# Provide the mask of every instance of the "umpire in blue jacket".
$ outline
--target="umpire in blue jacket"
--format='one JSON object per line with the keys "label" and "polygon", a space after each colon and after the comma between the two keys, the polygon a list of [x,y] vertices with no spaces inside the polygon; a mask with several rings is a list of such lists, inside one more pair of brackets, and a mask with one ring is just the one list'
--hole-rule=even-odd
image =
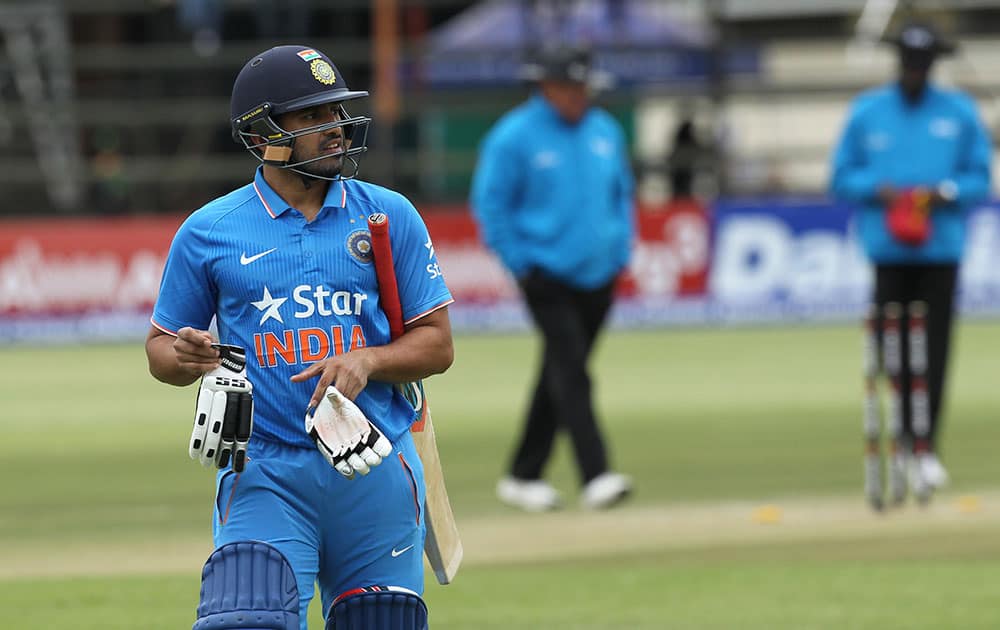
{"label": "umpire in blue jacket", "polygon": [[543,358],[523,431],[507,476],[499,481],[497,493],[503,502],[531,511],[554,509],[562,504],[558,491],[541,479],[558,429],[569,432],[583,486],[581,501],[586,508],[605,508],[628,496],[633,483],[627,476],[610,471],[606,449],[593,406],[587,360],[612,304],[614,281],[627,265],[634,236],[634,184],[623,130],[610,114],[590,103],[592,89],[607,79],[593,65],[588,51],[562,47],[546,49],[524,70],[536,89],[530,98],[501,117],[483,140],[471,192],[471,205],[483,239],[517,281],[535,324],[543,338]]}
{"label": "umpire in blue jacket", "polygon": [[[874,301],[881,312],[887,302],[897,302],[904,306],[903,321],[902,366],[909,364],[905,305],[921,301],[927,305],[927,384],[930,427],[914,431],[908,370],[903,369],[901,390],[903,406],[902,442],[908,449],[910,483],[938,487],[947,481],[947,474],[935,452],[955,302],[956,281],[965,246],[966,217],[970,209],[989,196],[992,152],[991,140],[980,119],[974,100],[965,94],[939,87],[928,80],[932,65],[939,56],[954,51],[929,24],[909,23],[891,41],[899,55],[899,79],[861,94],[855,100],[833,158],[831,190],[834,196],[856,208],[856,227],[865,252],[875,269]],[[900,236],[886,214],[906,195],[917,194],[929,220],[918,243]]]}

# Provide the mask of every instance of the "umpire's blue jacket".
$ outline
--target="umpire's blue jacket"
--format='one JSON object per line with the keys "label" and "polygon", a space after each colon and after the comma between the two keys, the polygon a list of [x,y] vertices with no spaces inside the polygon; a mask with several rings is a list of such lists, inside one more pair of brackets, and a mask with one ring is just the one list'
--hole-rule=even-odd
{"label": "umpire's blue jacket", "polygon": [[[974,101],[966,95],[929,84],[922,99],[916,104],[907,103],[897,83],[866,91],[854,100],[847,123],[833,157],[831,191],[834,196],[855,206],[859,236],[868,257],[878,264],[959,263],[964,249],[966,212],[976,203],[985,200],[989,194],[992,151],[990,138],[979,117]],[[893,239],[885,227],[884,211],[876,197],[879,187],[887,183],[898,189],[920,185],[934,188],[945,182],[957,192],[956,202],[933,210],[931,235],[927,242],[917,247],[902,244]]]}
{"label": "umpire's blue jacket", "polygon": [[609,283],[627,263],[634,234],[634,187],[624,135],[618,123],[604,110],[592,106],[577,125],[567,124],[539,93],[501,117],[483,140],[471,192],[471,205],[483,239],[516,278],[535,267],[571,286],[587,290]]}

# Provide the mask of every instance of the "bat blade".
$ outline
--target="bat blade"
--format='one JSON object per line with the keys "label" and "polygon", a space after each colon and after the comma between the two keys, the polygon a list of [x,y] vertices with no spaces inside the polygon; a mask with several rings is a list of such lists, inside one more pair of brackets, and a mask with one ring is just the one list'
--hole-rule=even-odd
{"label": "bat blade", "polygon": [[464,551],[448,495],[435,437],[433,424],[429,409],[425,406],[422,430],[410,433],[423,463],[426,490],[425,511],[425,521],[427,532],[425,547],[425,554],[438,582],[443,585],[451,583],[455,577],[463,558]]}

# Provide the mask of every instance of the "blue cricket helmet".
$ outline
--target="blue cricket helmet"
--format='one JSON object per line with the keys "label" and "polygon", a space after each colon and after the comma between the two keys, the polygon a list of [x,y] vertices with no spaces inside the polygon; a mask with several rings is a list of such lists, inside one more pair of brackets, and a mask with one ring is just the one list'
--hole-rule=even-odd
{"label": "blue cricket helmet", "polygon": [[[357,157],[367,150],[367,131],[371,120],[368,116],[350,116],[342,103],[369,96],[367,91],[352,91],[329,57],[317,50],[305,46],[287,45],[275,47],[254,56],[246,63],[236,78],[231,95],[231,124],[233,138],[264,164],[292,170],[308,176],[329,179],[299,170],[301,166],[328,156],[295,162],[289,162],[295,139],[308,134],[325,132],[338,127],[343,129],[346,150],[341,156],[353,164],[353,172],[340,178],[354,177],[358,171]],[[339,104],[341,120],[291,132],[280,127],[274,118],[288,112],[331,103]]]}

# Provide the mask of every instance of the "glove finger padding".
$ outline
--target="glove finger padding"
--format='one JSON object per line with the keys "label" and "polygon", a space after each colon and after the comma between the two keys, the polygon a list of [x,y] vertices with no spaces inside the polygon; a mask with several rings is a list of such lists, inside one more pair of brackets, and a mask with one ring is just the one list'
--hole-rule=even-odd
{"label": "glove finger padding", "polygon": [[223,424],[227,403],[227,393],[223,391],[213,391],[205,438],[199,457],[200,463],[204,466],[214,465],[219,449]]}
{"label": "glove finger padding", "polygon": [[239,401],[239,412],[237,415],[237,421],[235,429],[235,440],[232,464],[233,469],[237,472],[242,472],[245,466],[247,449],[249,440],[252,433],[253,421],[253,401],[252,394],[248,393],[238,393]]}
{"label": "glove finger padding", "polygon": [[375,428],[372,426],[373,429],[355,451],[369,466],[377,466],[383,459],[392,453],[392,445],[390,441]]}
{"label": "glove finger padding", "polygon": [[215,460],[217,467],[222,468],[228,466],[229,462],[234,446],[237,417],[239,410],[239,401],[238,394],[234,392],[227,392],[220,437],[219,449]]}
{"label": "glove finger padding", "polygon": [[[252,397],[249,393],[237,392],[227,392],[224,416],[221,431],[219,451],[216,457],[216,466],[221,469],[227,467],[232,457],[233,470],[240,473],[244,468],[247,442],[252,425]],[[241,427],[245,436],[241,440]]]}
{"label": "glove finger padding", "polygon": [[348,455],[347,460],[348,463],[354,470],[362,475],[367,475],[370,471],[369,465],[355,452],[351,451]]}
{"label": "glove finger padding", "polygon": [[372,467],[379,465],[383,458],[391,453],[392,445],[353,402],[345,397],[334,386],[329,386],[323,399],[312,413],[307,413],[305,419],[306,430],[316,443],[319,450],[331,465],[349,480],[357,473],[367,475]]}
{"label": "glove finger padding", "polygon": [[189,444],[189,454],[192,459],[198,459],[200,458],[206,435],[208,426],[208,420],[211,410],[214,394],[211,390],[200,388],[196,403],[196,411],[194,424],[191,437]]}

